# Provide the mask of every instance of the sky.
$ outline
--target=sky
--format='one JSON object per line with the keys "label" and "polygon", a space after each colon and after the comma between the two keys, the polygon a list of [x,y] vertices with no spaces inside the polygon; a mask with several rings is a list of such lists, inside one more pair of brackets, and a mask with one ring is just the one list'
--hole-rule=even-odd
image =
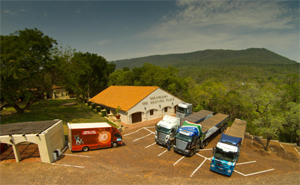
{"label": "sky", "polygon": [[241,50],[249,48],[264,48],[295,61],[300,62],[299,33],[299,0],[288,1],[278,0],[239,0],[231,1],[227,0],[193,1],[182,0],[148,1],[143,0],[129,1],[124,0],[116,1],[72,1],[68,0],[60,1],[35,0],[27,1],[1,0],[1,35],[8,35],[18,30],[31,29],[36,28],[55,40],[64,47],[69,46],[77,51],[95,53],[103,57],[108,61],[141,57],[160,54],[185,53],[210,49],[224,49]]}

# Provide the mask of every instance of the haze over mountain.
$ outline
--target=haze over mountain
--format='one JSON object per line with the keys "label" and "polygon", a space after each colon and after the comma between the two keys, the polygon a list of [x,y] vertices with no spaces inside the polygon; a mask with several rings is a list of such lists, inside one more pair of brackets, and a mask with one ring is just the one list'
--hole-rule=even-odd
{"label": "haze over mountain", "polygon": [[287,58],[264,48],[250,48],[245,50],[209,50],[199,51],[188,53],[175,54],[159,55],[148,56],[144,57],[120,60],[114,61],[110,61],[116,64],[116,69],[121,69],[124,67],[134,68],[135,67],[142,67],[144,63],[150,63],[162,67],[166,67],[170,66],[178,68],[182,68],[191,67],[195,68],[206,67],[213,67],[222,68],[232,66],[237,66],[241,65],[254,66],[261,65],[265,66],[274,65],[292,65],[298,62],[291,60]]}

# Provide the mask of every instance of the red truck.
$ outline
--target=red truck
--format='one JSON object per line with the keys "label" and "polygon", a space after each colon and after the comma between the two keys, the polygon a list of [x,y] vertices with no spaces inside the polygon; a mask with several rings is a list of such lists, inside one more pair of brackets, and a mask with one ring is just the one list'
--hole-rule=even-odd
{"label": "red truck", "polygon": [[122,136],[120,131],[116,128],[105,122],[100,122],[102,123],[81,123],[69,124],[68,122],[69,136],[69,142],[68,144],[71,151],[87,151],[91,149],[105,148],[110,147],[117,147],[118,145],[122,145]]}

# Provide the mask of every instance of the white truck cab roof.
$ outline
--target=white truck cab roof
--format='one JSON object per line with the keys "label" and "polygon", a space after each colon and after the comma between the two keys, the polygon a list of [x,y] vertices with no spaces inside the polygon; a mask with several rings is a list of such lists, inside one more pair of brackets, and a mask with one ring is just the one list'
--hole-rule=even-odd
{"label": "white truck cab roof", "polygon": [[192,104],[183,102],[180,102],[178,105],[178,107],[185,108],[193,107],[192,106]]}
{"label": "white truck cab roof", "polygon": [[180,118],[175,117],[167,115],[165,115],[163,119],[164,120],[159,121],[157,125],[168,129],[174,128],[172,127],[175,125],[179,126],[180,124]]}
{"label": "white truck cab roof", "polygon": [[237,146],[230,145],[225,143],[219,142],[217,143],[217,147],[222,149],[223,151],[228,152],[237,152],[238,150]]}

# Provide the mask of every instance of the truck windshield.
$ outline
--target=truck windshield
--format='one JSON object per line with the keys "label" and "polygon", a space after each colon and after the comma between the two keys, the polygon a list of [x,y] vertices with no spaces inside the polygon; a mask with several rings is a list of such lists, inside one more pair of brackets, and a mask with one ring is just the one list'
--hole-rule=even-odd
{"label": "truck windshield", "polygon": [[223,149],[217,147],[216,150],[215,155],[213,155],[217,158],[232,162],[234,162],[235,154],[237,153],[231,152],[226,152],[222,150]]}
{"label": "truck windshield", "polygon": [[191,142],[192,141],[192,137],[187,136],[179,133],[177,133],[176,138],[189,142]]}
{"label": "truck windshield", "polygon": [[171,129],[169,129],[159,126],[157,126],[156,130],[160,132],[162,132],[168,134],[171,132]]}
{"label": "truck windshield", "polygon": [[177,107],[177,112],[184,113],[186,113],[187,112],[185,108],[179,107]]}

